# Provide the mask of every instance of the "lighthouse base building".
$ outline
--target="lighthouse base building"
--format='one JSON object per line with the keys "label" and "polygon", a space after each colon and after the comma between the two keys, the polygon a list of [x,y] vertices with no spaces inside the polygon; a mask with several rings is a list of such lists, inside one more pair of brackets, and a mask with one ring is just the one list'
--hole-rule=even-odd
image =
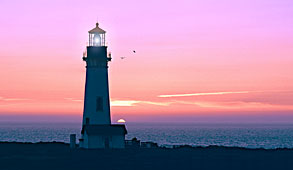
{"label": "lighthouse base building", "polygon": [[111,124],[110,111],[109,89],[108,80],[108,62],[111,61],[111,56],[107,57],[107,47],[105,41],[105,31],[101,29],[97,23],[95,28],[89,31],[89,44],[87,47],[87,52],[84,54],[83,59],[86,63],[86,79],[85,88],[84,105],[83,118],[80,143],[79,142],[80,147],[85,148],[91,149],[102,148],[125,148],[125,135],[128,134],[124,124]]}
{"label": "lighthouse base building", "polygon": [[125,148],[125,135],[127,132],[125,126],[126,125],[85,125],[83,128],[81,134],[82,132],[83,139],[80,143],[80,147],[86,148],[90,148],[94,149],[97,148]]}

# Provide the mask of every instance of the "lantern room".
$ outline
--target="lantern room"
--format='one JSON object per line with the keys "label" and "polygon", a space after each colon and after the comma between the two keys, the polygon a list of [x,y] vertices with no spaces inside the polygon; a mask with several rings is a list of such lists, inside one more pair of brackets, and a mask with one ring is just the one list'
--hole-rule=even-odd
{"label": "lantern room", "polygon": [[106,31],[102,30],[104,29],[99,28],[99,23],[96,23],[96,27],[93,29],[89,31],[89,46],[105,46],[105,35]]}

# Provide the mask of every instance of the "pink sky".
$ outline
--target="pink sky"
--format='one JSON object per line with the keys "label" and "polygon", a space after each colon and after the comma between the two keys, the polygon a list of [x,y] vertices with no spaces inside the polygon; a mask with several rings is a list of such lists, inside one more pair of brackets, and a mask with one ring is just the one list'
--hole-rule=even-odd
{"label": "pink sky", "polygon": [[[280,120],[293,121],[293,0],[221,0],[204,0],[140,1],[130,0],[118,1],[108,0],[103,2],[91,0],[78,1],[74,0],[34,0],[20,1],[0,0],[0,78],[0,118],[12,117],[22,119],[26,116],[33,119],[33,117],[60,116],[65,119],[79,120],[83,110],[83,100],[85,76],[85,64],[81,59],[88,37],[87,31],[93,28],[98,18],[101,27],[107,31],[106,37],[113,59],[109,68],[110,90],[113,121],[123,118],[129,121],[163,120],[167,121],[186,120],[209,120],[211,116],[221,120],[225,117],[254,118],[274,117],[269,120]],[[127,58],[121,60],[122,56]],[[136,50],[136,54],[131,53]]]}

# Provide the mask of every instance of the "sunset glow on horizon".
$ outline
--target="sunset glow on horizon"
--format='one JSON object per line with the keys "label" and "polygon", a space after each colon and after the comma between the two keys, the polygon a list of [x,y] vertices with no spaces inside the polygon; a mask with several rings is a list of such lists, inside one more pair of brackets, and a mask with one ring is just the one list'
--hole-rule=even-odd
{"label": "sunset glow on horizon", "polygon": [[82,60],[82,55],[86,47],[88,39],[88,30],[93,29],[98,18],[101,28],[107,31],[106,36],[108,51],[112,53],[113,60],[109,64],[109,77],[111,104],[111,114],[114,123],[122,117],[129,122],[153,120],[179,121],[179,117],[187,121],[188,117],[215,116],[219,118],[239,115],[241,117],[272,116],[278,120],[293,121],[293,9],[293,1],[289,0],[278,1],[274,0],[218,1],[214,0],[136,1],[132,0],[120,1],[111,0],[102,2],[89,0],[81,1],[33,0],[12,2],[7,0],[1,0],[0,5],[0,21],[1,25],[0,34],[0,74],[1,78],[0,87],[0,121],[2,116],[16,115],[25,116],[70,116],[81,117],[83,110],[83,105],[85,78],[85,64]]}

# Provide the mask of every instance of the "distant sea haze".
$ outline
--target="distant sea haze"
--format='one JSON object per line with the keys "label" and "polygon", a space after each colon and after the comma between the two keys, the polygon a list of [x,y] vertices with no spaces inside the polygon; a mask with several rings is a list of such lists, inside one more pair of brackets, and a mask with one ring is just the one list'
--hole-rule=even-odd
{"label": "distant sea haze", "polygon": [[[142,141],[152,141],[157,143],[162,146],[181,145],[204,146],[214,145],[225,146],[233,146],[249,148],[293,148],[293,124],[261,123],[263,124],[247,123],[238,124],[226,123],[128,123],[126,124],[128,132],[126,138],[131,139],[135,137]],[[77,123],[12,123],[6,122],[0,124],[0,141],[36,142],[44,141],[45,142],[57,141],[69,143],[69,134],[76,134],[80,137],[81,124]]]}

